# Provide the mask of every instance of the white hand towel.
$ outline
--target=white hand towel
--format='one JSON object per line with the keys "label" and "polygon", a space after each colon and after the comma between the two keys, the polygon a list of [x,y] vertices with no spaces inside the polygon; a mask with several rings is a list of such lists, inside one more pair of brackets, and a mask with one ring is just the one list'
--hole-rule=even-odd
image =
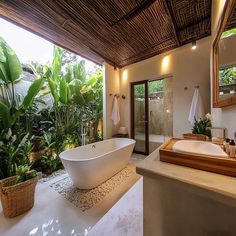
{"label": "white hand towel", "polygon": [[194,94],[193,97],[191,106],[189,115],[188,120],[192,126],[193,125],[194,125],[195,120],[194,119],[195,117],[198,121],[199,118],[203,118],[204,116],[204,108],[201,96],[199,90],[199,88],[195,88]]}
{"label": "white hand towel", "polygon": [[113,122],[114,125],[117,125],[119,123],[120,119],[119,109],[118,102],[116,96],[115,96],[113,100],[112,110],[111,114],[111,118]]}

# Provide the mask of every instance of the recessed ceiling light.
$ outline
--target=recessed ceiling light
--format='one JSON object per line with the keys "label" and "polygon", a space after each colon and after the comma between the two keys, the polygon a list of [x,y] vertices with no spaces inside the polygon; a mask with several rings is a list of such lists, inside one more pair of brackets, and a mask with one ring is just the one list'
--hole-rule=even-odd
{"label": "recessed ceiling light", "polygon": [[195,50],[197,48],[196,41],[193,41],[192,44],[192,50]]}

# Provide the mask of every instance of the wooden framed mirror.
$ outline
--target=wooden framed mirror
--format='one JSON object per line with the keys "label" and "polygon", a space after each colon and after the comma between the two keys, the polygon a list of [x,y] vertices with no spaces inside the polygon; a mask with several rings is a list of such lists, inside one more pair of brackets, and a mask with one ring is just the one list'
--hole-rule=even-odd
{"label": "wooden framed mirror", "polygon": [[228,106],[236,104],[236,0],[226,0],[224,9],[219,24],[216,37],[213,44],[213,107],[216,108]]}

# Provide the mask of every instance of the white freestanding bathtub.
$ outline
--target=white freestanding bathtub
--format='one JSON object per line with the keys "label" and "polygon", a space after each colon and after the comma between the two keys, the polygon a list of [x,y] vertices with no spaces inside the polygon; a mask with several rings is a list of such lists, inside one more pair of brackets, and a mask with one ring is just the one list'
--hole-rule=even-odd
{"label": "white freestanding bathtub", "polygon": [[127,165],[132,153],[135,144],[135,140],[130,139],[126,138],[115,138],[91,144],[71,149],[63,152],[59,155],[65,168],[67,171],[75,186],[81,189],[90,189],[96,187],[102,183],[110,178],[121,170]]}

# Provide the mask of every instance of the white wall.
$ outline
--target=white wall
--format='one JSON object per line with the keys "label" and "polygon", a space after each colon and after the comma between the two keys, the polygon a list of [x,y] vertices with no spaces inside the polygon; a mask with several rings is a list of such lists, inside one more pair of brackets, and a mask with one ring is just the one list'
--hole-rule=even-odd
{"label": "white wall", "polygon": [[[169,52],[166,54],[162,54],[140,62],[115,71],[113,67],[106,64],[104,66],[105,80],[104,87],[105,85],[104,114],[104,134],[105,138],[109,138],[112,134],[116,133],[118,127],[114,127],[111,121],[110,116],[112,104],[112,99],[109,95],[109,93],[119,93],[120,95],[124,94],[127,98],[124,100],[119,98],[121,118],[120,125],[127,126],[130,133],[130,82],[159,78],[169,74],[173,76],[174,83],[173,86],[173,132],[174,136],[181,136],[183,133],[191,131],[191,127],[187,120],[195,85],[199,85],[207,113],[210,109],[213,116],[213,125],[215,126],[227,128],[229,137],[233,137],[234,133],[236,130],[236,105],[219,109],[220,108],[214,109],[210,103],[212,97],[210,93],[210,77],[212,79],[211,54],[212,56],[212,43],[216,34],[217,26],[226,0],[212,0],[212,36],[197,41],[197,49],[192,51],[189,44]],[[164,60],[169,61],[168,65],[164,66]],[[188,87],[188,90],[184,90],[184,87]],[[166,55],[168,59],[164,59]]]}
{"label": "white wall", "polygon": [[[191,131],[191,127],[188,122],[188,115],[195,86],[199,84],[201,94],[203,98],[206,113],[210,111],[210,55],[211,37],[206,38],[198,41],[196,50],[191,50],[191,45],[189,44],[171,51],[131,65],[121,69],[120,72],[120,94],[124,94],[127,98],[125,100],[121,100],[121,125],[128,127],[130,132],[130,83],[136,81],[156,79],[168,75],[173,75],[173,135],[177,137],[181,136],[183,133]],[[184,87],[188,87],[188,90],[184,90]]]}
{"label": "white wall", "polygon": [[[224,127],[226,128],[228,132],[228,136],[232,138],[234,137],[234,133],[236,130],[236,105],[235,105],[223,108],[215,108],[211,107],[211,112],[213,116],[213,123],[215,126]],[[216,35],[217,29],[217,25],[218,27],[220,17],[222,13],[225,2],[225,0],[213,0],[212,3],[212,44]],[[213,80],[213,76],[211,71],[211,81]]]}
{"label": "white wall", "polygon": [[[104,63],[103,68],[103,80],[104,78],[103,85],[104,87],[103,92],[104,90],[103,97],[103,133],[104,139],[107,139],[112,137],[112,135],[116,133],[118,128],[119,128],[119,124],[116,126],[113,125],[111,118],[111,113],[113,100],[114,94],[119,94],[120,90],[119,70],[114,70],[113,66],[108,65],[110,64]],[[118,102],[121,101],[119,97]],[[112,96],[109,95],[112,94]]]}

